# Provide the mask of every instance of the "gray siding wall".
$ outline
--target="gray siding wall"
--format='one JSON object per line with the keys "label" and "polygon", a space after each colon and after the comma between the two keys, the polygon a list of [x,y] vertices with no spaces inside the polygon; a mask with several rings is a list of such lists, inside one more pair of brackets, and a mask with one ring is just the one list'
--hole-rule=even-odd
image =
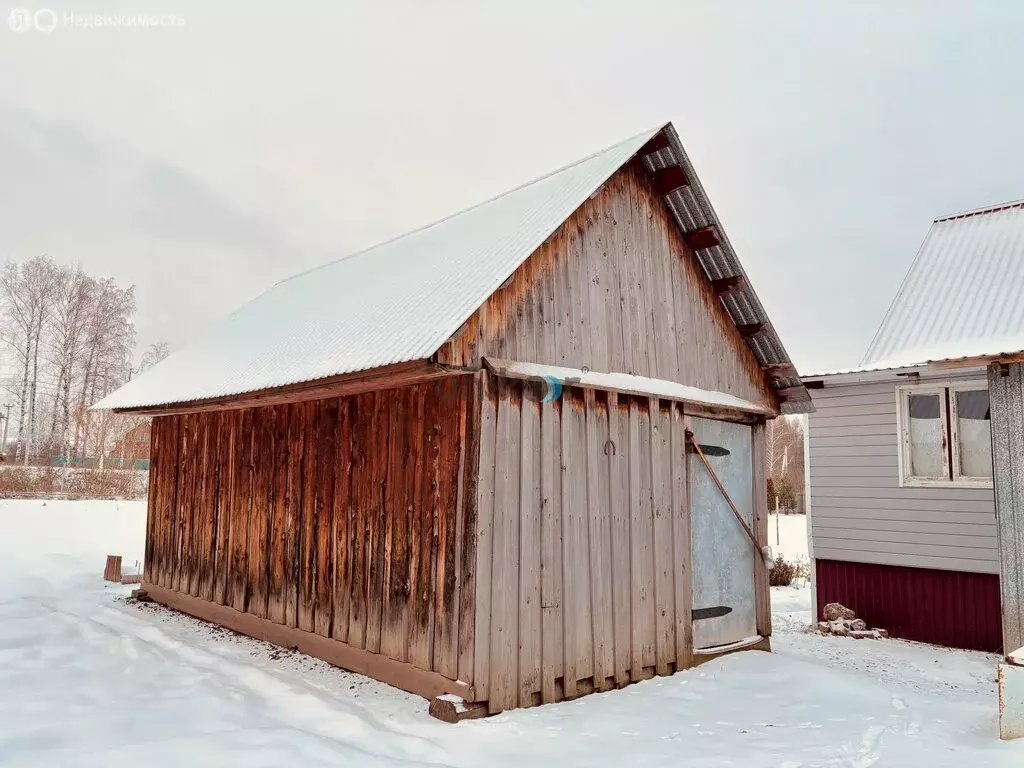
{"label": "gray siding wall", "polygon": [[[825,381],[825,388],[811,390],[816,412],[809,416],[809,443],[811,531],[814,558],[998,574],[999,563],[993,493],[992,489],[938,488],[901,488],[899,484],[896,386],[912,382],[895,376],[890,382],[836,385]],[[957,380],[984,379],[984,373],[957,376]],[[932,384],[950,378],[929,378],[922,384]]]}

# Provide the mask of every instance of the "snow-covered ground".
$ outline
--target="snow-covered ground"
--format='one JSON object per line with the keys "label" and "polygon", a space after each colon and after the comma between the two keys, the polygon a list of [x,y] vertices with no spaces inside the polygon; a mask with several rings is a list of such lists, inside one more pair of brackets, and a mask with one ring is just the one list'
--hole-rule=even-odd
{"label": "snow-covered ground", "polygon": [[926,766],[1024,766],[1024,743],[1001,743],[996,736],[995,656],[944,650],[910,643],[813,636],[802,632],[810,620],[809,588],[775,588],[775,653],[742,652],[678,674],[575,701],[448,726],[426,716],[426,701],[305,657],[244,638],[160,608],[126,603],[127,587],[105,586],[101,580],[104,554],[121,553],[129,562],[140,557],[144,527],[144,502],[34,502],[0,501],[0,765],[6,766],[356,766],[590,766],[616,764],[643,766]]}

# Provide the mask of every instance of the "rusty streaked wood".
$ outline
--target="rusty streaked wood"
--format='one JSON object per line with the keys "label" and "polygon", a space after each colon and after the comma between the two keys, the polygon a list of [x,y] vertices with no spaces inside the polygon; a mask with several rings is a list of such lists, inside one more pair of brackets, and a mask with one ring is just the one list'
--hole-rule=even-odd
{"label": "rusty streaked wood", "polygon": [[[455,374],[442,381],[327,400],[158,418],[155,427],[151,524],[147,522],[150,584],[170,590],[196,615],[249,616],[243,623],[267,634],[266,624],[338,643],[340,647],[391,659],[452,683],[447,688],[470,694],[470,680],[458,685],[460,659],[471,666],[476,634],[459,619],[475,620],[474,593],[463,597],[460,586],[475,579],[475,569],[459,557],[476,558],[475,481],[466,475],[476,471],[479,450],[477,377]],[[387,538],[390,503],[400,508]],[[329,657],[348,658],[346,650],[325,650]],[[463,525],[466,515],[474,519],[468,532]],[[395,430],[381,429],[381,423],[394,424]]]}

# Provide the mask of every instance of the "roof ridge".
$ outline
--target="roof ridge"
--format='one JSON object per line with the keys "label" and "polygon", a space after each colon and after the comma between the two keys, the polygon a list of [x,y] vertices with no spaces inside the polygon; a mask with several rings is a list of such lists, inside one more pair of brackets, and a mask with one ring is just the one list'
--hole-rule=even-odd
{"label": "roof ridge", "polygon": [[645,136],[649,137],[666,128],[671,122],[666,122],[652,128],[639,132],[555,169],[477,203],[449,214],[439,219],[422,225],[375,244],[289,276],[275,283],[268,290],[307,274],[365,254],[441,224],[533,185],[595,158],[600,155]]}
{"label": "roof ridge", "polygon": [[1011,201],[956,213],[941,216],[934,219],[932,223],[937,223],[945,221],[992,213],[1013,208],[1024,208],[1024,199]]}

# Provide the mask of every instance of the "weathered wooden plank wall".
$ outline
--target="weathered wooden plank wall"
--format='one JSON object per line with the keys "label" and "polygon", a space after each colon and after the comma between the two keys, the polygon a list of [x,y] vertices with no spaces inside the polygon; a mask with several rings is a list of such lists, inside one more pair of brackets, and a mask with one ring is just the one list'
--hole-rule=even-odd
{"label": "weathered wooden plank wall", "polygon": [[488,376],[481,431],[479,493],[479,546],[477,552],[476,694],[493,711],[556,701],[675,671],[690,665],[692,591],[689,569],[689,529],[683,415],[679,403],[570,388],[555,402],[537,402],[541,393],[533,383]]}
{"label": "weathered wooden plank wall", "polygon": [[991,408],[991,432],[1000,580],[1003,649],[1006,654],[1012,653],[1024,645],[1024,363],[1003,364],[993,363],[988,368],[988,384]]}
{"label": "weathered wooden plank wall", "polygon": [[631,164],[616,173],[593,198],[582,205],[481,307],[437,354],[439,362],[476,367],[482,356],[650,376],[731,394],[773,408],[778,407],[764,374],[702,272],[696,256],[683,241],[662,200],[655,196],[645,173]]}
{"label": "weathered wooden plank wall", "polygon": [[473,656],[476,491],[477,427],[482,374],[455,376],[413,386],[330,399],[246,409],[154,418],[145,582],[392,658],[451,679],[472,680]]}

